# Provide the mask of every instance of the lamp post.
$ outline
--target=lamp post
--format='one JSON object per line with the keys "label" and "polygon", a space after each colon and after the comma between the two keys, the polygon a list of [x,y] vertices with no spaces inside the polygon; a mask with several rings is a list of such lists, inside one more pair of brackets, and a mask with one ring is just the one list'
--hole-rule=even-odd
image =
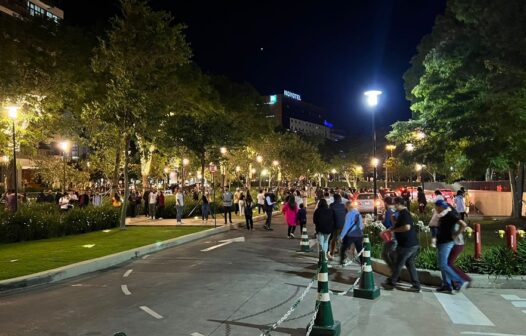
{"label": "lamp post", "polygon": [[[260,155],[259,154],[256,158],[256,160],[260,165],[260,167],[263,161],[263,157]],[[262,185],[261,178],[261,173],[259,176],[259,187],[261,190]]]}
{"label": "lamp post", "polygon": [[[387,190],[388,186],[388,164],[386,159],[385,166],[385,187]],[[387,158],[392,157],[393,157],[393,152],[396,148],[396,146],[391,144],[390,145],[386,145],[386,150],[390,151],[391,152],[391,156],[387,155]]]}
{"label": "lamp post", "polygon": [[66,188],[66,155],[69,151],[70,146],[70,142],[66,140],[60,143],[60,147],[62,151],[63,165],[63,178],[62,193],[65,194]]}
{"label": "lamp post", "polygon": [[[373,142],[373,158],[376,159],[376,139],[375,116],[375,108],[378,104],[378,97],[383,93],[378,90],[370,90],[363,93],[367,98],[367,104],[371,107],[372,111],[372,120]],[[373,181],[374,203],[374,217],[376,220],[377,216],[377,165],[374,165],[373,170]]]}
{"label": "lamp post", "polygon": [[[6,166],[6,170],[9,162],[9,159],[7,155],[5,155],[0,158],[1,159],[0,161]],[[5,189],[7,185],[6,182],[7,178],[7,174],[5,170],[3,168],[2,172],[5,174],[3,174],[1,182],[3,183]]]}
{"label": "lamp post", "polygon": [[418,173],[419,173],[422,187],[422,190],[426,190],[423,188],[425,187],[424,182],[423,173],[426,166],[422,164],[416,164],[415,168]]}
{"label": "lamp post", "polygon": [[185,166],[186,166],[190,163],[189,159],[185,158],[183,158],[182,163],[182,174],[181,172],[182,178],[182,183],[181,183],[183,188],[184,188],[185,176],[185,170],[184,172]]}
{"label": "lamp post", "polygon": [[15,123],[17,118],[19,106],[8,106],[7,109],[9,118],[12,119],[12,131],[13,153],[13,177],[15,197],[16,203],[15,201],[15,206],[14,210],[16,213],[18,206],[18,191],[17,170],[16,147],[16,130]]}
{"label": "lamp post", "polygon": [[236,177],[238,185],[241,185],[240,181],[240,177],[239,174],[241,170],[241,168],[239,165],[235,167]]}

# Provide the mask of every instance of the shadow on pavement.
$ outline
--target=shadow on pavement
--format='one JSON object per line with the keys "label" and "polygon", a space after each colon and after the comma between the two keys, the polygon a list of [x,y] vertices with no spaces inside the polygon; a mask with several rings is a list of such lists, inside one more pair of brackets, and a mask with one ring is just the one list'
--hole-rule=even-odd
{"label": "shadow on pavement", "polygon": [[[226,329],[225,336],[230,336],[231,333],[230,326],[237,326],[256,329],[262,332],[271,327],[268,325],[255,324],[239,322],[227,321],[215,320],[211,319],[207,321],[220,323],[226,325]],[[287,334],[292,336],[296,336],[305,335],[305,328],[287,328],[279,327],[274,330],[274,332],[278,332]]]}

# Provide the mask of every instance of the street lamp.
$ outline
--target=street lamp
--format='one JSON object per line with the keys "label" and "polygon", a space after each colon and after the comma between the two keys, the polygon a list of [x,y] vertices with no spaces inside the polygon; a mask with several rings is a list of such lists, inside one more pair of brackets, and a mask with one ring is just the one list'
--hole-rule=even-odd
{"label": "street lamp", "polygon": [[68,153],[70,148],[70,142],[66,140],[60,143],[60,147],[62,151],[63,165],[63,183],[62,190],[63,194],[65,194],[66,186],[66,153]]}
{"label": "street lamp", "polygon": [[[378,98],[382,93],[382,91],[376,90],[370,90],[363,93],[367,99],[367,103],[372,109],[372,119],[373,141],[373,157],[376,158],[376,139],[375,116],[375,108],[378,104]],[[373,174],[373,181],[374,203],[374,217],[376,220],[377,216],[377,165],[374,165]]]}
{"label": "street lamp", "polygon": [[13,153],[13,177],[15,196],[15,206],[14,210],[17,211],[18,203],[18,191],[17,170],[16,147],[16,132],[15,123],[17,118],[19,107],[17,106],[7,106],[8,113],[8,117],[12,120],[12,131]]}
{"label": "street lamp", "polygon": [[415,150],[415,146],[413,144],[409,143],[405,145],[405,150],[408,152],[413,152]]}
{"label": "street lamp", "polygon": [[220,147],[220,152],[223,156],[224,155],[227,153],[227,148],[225,147]]}
{"label": "street lamp", "polygon": [[[263,169],[262,171],[261,169],[260,178],[260,183],[261,181],[261,176],[267,176],[269,172],[267,169]],[[269,180],[269,189],[270,187],[270,178]]]}
{"label": "street lamp", "polygon": [[190,162],[189,159],[185,158],[183,158],[182,163],[182,173],[181,171],[182,179],[182,187],[184,187],[185,176],[184,173],[185,165],[186,167],[189,163]]}
{"label": "street lamp", "polygon": [[[385,166],[385,187],[387,190],[388,186],[388,164],[386,159]],[[387,145],[386,146],[386,150],[391,152],[390,158],[391,157],[393,157],[393,152],[396,148],[396,146],[391,144]],[[390,157],[387,154],[388,158]]]}

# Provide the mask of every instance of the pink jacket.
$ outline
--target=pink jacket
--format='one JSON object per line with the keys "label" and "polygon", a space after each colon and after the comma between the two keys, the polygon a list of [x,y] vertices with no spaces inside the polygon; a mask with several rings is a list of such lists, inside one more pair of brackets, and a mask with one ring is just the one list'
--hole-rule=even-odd
{"label": "pink jacket", "polygon": [[293,209],[292,210],[286,202],[282,209],[282,213],[284,214],[285,218],[285,220],[288,226],[296,226],[296,218],[298,211],[299,210],[297,204],[296,207]]}

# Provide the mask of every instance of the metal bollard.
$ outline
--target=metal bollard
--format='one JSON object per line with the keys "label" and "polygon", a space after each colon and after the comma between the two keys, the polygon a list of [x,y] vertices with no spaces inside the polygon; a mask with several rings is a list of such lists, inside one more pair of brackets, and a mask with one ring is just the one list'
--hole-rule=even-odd
{"label": "metal bollard", "polygon": [[517,251],[517,231],[515,226],[513,225],[507,225],[506,228],[506,240],[508,248],[510,248],[515,254]]}

